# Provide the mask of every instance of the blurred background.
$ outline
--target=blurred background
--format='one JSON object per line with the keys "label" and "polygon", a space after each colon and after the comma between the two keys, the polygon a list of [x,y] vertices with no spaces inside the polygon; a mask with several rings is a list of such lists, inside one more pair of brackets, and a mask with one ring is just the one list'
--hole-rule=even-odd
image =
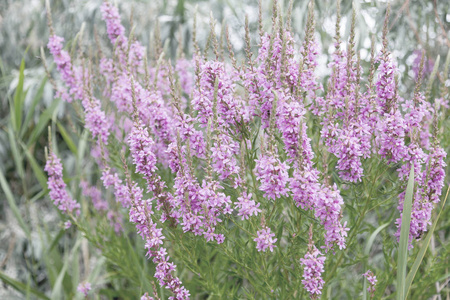
{"label": "blurred background", "polygon": [[[52,106],[53,92],[42,64],[40,48],[44,47],[47,60],[51,62],[46,46],[49,34],[46,17],[44,0],[0,0],[0,182],[0,270],[3,281],[10,284],[0,283],[0,299],[16,299],[24,296],[11,287],[20,287],[20,283],[26,282],[44,292],[51,288],[47,274],[40,262],[45,255],[42,235],[48,234],[58,227],[59,218],[50,201],[45,199],[44,148],[47,142],[46,131],[48,121],[64,116],[64,104],[56,113]],[[119,7],[123,23],[129,33],[131,21],[135,28],[134,34],[149,51],[149,57],[153,58],[151,51],[157,21],[161,29],[161,39],[171,57],[175,58],[178,48],[182,47],[186,56],[192,56],[192,36],[194,15],[197,11],[197,38],[201,47],[205,45],[209,32],[209,20],[211,11],[216,21],[215,33],[220,36],[225,24],[229,27],[231,41],[238,58],[243,58],[244,34],[244,17],[248,14],[253,46],[258,44],[258,1],[223,0],[211,1],[181,0],[131,0],[111,1]],[[391,2],[391,12],[388,37],[389,47],[398,63],[400,71],[400,87],[405,97],[412,94],[422,51],[426,53],[425,75],[430,73],[438,56],[444,61],[450,48],[450,1],[405,0]],[[84,25],[83,42],[87,49],[94,44],[94,31],[98,32],[104,47],[109,46],[100,11],[101,0],[49,0],[56,34],[70,42]],[[357,11],[356,31],[357,47],[367,71],[371,48],[371,37],[375,32],[376,50],[381,49],[381,34],[388,1],[353,1]],[[324,53],[319,59],[318,74],[326,80],[329,54],[333,52],[333,38],[335,33],[336,3],[331,0],[315,0],[316,25],[316,36]],[[308,1],[295,0],[293,6],[292,25],[298,45],[303,39]],[[18,94],[23,98],[23,113],[26,122],[19,131],[14,131],[9,122],[10,104]],[[345,41],[348,37],[352,1],[343,1],[341,8],[341,36]],[[262,0],[264,28],[269,30],[272,1]],[[450,85],[438,76],[435,88],[430,91],[436,96]],[[280,1],[284,15],[287,11],[289,0]],[[70,120],[59,120],[70,125]]]}

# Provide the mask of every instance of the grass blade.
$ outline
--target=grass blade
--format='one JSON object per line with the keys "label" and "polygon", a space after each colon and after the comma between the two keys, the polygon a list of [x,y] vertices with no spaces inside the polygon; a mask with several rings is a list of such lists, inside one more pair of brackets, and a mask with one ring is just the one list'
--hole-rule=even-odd
{"label": "grass blade", "polygon": [[[386,223],[381,225],[371,234],[370,238],[369,238],[364,251],[364,255],[367,256],[370,254],[370,251],[375,239],[380,232],[390,224],[388,223]],[[366,300],[367,298],[367,281],[364,277],[363,292],[363,300]],[[366,268],[364,268],[364,271],[366,271]]]}
{"label": "grass blade", "polygon": [[430,99],[432,89],[434,80],[437,74],[439,66],[440,58],[440,56],[438,55],[435,61],[435,63],[432,71],[429,78],[427,85],[425,94],[426,99]]}
{"label": "grass blade", "polygon": [[412,165],[408,181],[403,207],[402,221],[401,223],[400,240],[398,252],[397,269],[397,300],[405,300],[405,285],[407,262],[410,228],[412,205],[413,200],[414,184],[414,165]]}
{"label": "grass blade", "polygon": [[28,127],[28,125],[32,118],[34,114],[35,109],[37,105],[42,98],[44,91],[45,86],[47,82],[47,77],[44,77],[44,78],[41,83],[39,88],[33,99],[30,107],[27,113],[21,129],[20,135],[21,139],[25,133],[25,132]]}
{"label": "grass blade", "polygon": [[27,225],[23,219],[17,206],[13,195],[9,186],[3,173],[3,171],[0,171],[0,184],[3,190],[9,205],[12,211],[18,222],[26,234],[29,239],[31,235],[31,234],[30,230]]}
{"label": "grass blade", "polygon": [[39,165],[34,157],[26,147],[24,144],[22,144],[25,154],[31,166],[35,176],[39,182],[44,191],[48,189],[47,182],[47,178],[42,169],[40,165]]}
{"label": "grass blade", "polygon": [[405,298],[407,297],[413,281],[415,276],[422,261],[428,248],[431,238],[432,237],[441,213],[444,209],[447,198],[450,190],[450,185],[447,191],[446,196],[442,204],[441,209],[438,214],[435,221],[434,221],[432,226],[423,242],[423,244],[415,260],[411,269],[406,278],[405,289]]}
{"label": "grass blade", "polygon": [[371,248],[374,242],[376,237],[381,231],[382,230],[389,225],[389,223],[385,223],[385,224],[380,225],[372,234],[369,239],[367,243],[364,251],[364,255],[369,255]]}
{"label": "grass blade", "polygon": [[8,123],[8,135],[11,151],[19,177],[23,180],[24,178],[24,168],[22,164],[22,157],[19,151],[18,152],[17,138],[15,137],[13,128],[10,123],[9,125]]}
{"label": "grass blade", "polygon": [[14,97],[14,101],[15,123],[15,129],[17,133],[20,129],[21,124],[22,120],[22,113],[24,96],[23,93],[24,73],[25,65],[25,61],[26,60],[22,59],[20,67],[19,78],[18,85],[17,85]]}
{"label": "grass blade", "polygon": [[63,291],[64,285],[63,287],[64,282],[63,281],[67,271],[69,264],[73,259],[75,255],[75,252],[79,250],[78,249],[81,243],[81,239],[79,238],[78,238],[70,253],[68,257],[65,258],[64,263],[62,269],[61,269],[53,287],[52,288],[51,299],[62,299]]}
{"label": "grass blade", "polygon": [[53,113],[57,108],[58,107],[60,102],[60,98],[56,98],[51,105],[51,106],[46,109],[41,115],[39,119],[38,123],[32,132],[30,138],[27,143],[28,148],[29,147],[35,143],[35,142],[39,137],[43,130],[46,128],[49,121],[52,117]]}
{"label": "grass blade", "polygon": [[59,241],[63,236],[66,230],[62,229],[61,229],[55,237],[49,247],[47,251],[49,253],[51,253],[54,248],[58,245]]}
{"label": "grass blade", "polygon": [[37,298],[46,300],[50,300],[45,294],[33,288],[28,284],[28,285],[18,281],[8,276],[2,272],[0,270],[0,279],[6,284],[12,287],[21,293],[25,295],[28,293],[32,294],[37,297]]}
{"label": "grass blade", "polygon": [[57,125],[60,132],[69,149],[71,150],[71,152],[77,156],[78,155],[78,151],[76,146],[72,139],[68,133],[60,122],[57,122]]}

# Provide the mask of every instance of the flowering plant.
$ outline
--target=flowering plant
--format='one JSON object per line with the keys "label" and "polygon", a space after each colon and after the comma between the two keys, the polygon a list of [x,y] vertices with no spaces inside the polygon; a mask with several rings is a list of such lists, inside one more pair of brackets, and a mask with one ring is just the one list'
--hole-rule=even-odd
{"label": "flowering plant", "polygon": [[[355,10],[346,49],[339,34],[340,22],[338,17],[334,52],[328,65],[330,76],[326,83],[316,75],[317,59],[320,51],[315,33],[314,7],[311,2],[303,41],[298,45],[290,25],[291,13],[284,19],[275,0],[271,31],[265,32],[261,25],[257,54],[254,58],[248,24],[245,28],[246,59],[239,65],[225,29],[229,59],[224,59],[222,41],[215,36],[215,22],[211,17],[211,34],[203,52],[194,38],[194,54],[190,60],[181,55],[174,62],[170,61],[157,38],[153,63],[148,62],[145,49],[132,33],[127,37],[117,8],[107,1],[102,4],[102,17],[105,21],[111,52],[99,51],[95,58],[85,52],[81,43],[76,56],[64,49],[64,39],[55,34],[49,13],[50,38],[48,46],[63,84],[54,82],[54,87],[62,99],[76,106],[84,127],[90,136],[91,158],[88,162],[92,172],[80,171],[82,196],[90,201],[77,202],[69,194],[62,175],[62,164],[53,145],[49,145],[46,168],[51,198],[62,213],[66,228],[73,226],[82,232],[102,254],[134,284],[140,287],[142,299],[155,299],[168,294],[170,299],[186,299],[203,294],[220,297],[271,297],[285,299],[307,297],[320,298],[327,284],[333,283],[345,259],[353,266],[369,259],[355,256],[352,250],[359,233],[370,230],[364,218],[378,217],[376,224],[391,222],[398,232],[383,236],[392,246],[401,239],[406,201],[405,191],[409,173],[415,184],[406,238],[410,250],[430,228],[433,210],[439,201],[444,186],[446,153],[439,143],[439,123],[443,116],[445,99],[431,99],[421,92],[424,58],[418,73],[416,87],[411,99],[404,99],[399,93],[396,64],[387,45],[388,11],[382,38],[383,45],[380,53],[372,52],[369,71],[363,69],[355,43]],[[383,295],[390,281],[388,277],[376,279],[375,274],[384,266],[370,265],[375,271],[362,270],[369,283],[369,293]],[[142,252],[152,263],[140,263],[132,271],[126,268],[134,262],[120,261],[120,257],[130,255],[129,251]],[[87,297],[96,287],[87,282],[78,289]],[[155,288],[150,273],[162,289]],[[131,235],[135,249],[127,245]]]}

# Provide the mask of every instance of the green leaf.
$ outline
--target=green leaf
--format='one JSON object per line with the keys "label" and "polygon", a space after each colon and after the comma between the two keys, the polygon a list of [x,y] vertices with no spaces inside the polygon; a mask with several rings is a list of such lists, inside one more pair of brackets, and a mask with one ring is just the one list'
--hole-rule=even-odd
{"label": "green leaf", "polygon": [[62,295],[63,287],[63,280],[66,274],[67,270],[69,264],[72,260],[81,243],[81,238],[78,238],[75,244],[71,250],[71,252],[67,258],[65,259],[64,264],[60,271],[58,276],[53,287],[52,288],[51,298],[52,300],[63,299]]}
{"label": "green leaf", "polygon": [[38,123],[32,132],[30,138],[27,143],[27,147],[29,147],[34,144],[41,134],[42,132],[47,126],[48,121],[50,120],[54,112],[58,106],[60,101],[59,97],[53,101],[52,105],[45,110],[41,115],[38,121]]}
{"label": "green leaf", "polygon": [[372,246],[376,237],[381,231],[382,230],[389,225],[389,223],[385,223],[385,224],[379,226],[372,234],[369,239],[367,243],[364,251],[364,255],[368,256],[370,252]]}
{"label": "green leaf", "polygon": [[439,68],[440,56],[438,55],[435,62],[434,66],[429,78],[426,89],[426,93],[425,93],[427,101],[429,99],[430,99],[431,92],[433,83]]}
{"label": "green leaf", "polygon": [[71,272],[72,285],[71,286],[72,290],[71,291],[68,291],[68,287],[66,286],[64,286],[67,295],[70,292],[70,293],[75,294],[77,293],[77,289],[80,279],[79,260],[79,255],[77,251],[74,254],[72,261]]}
{"label": "green leaf", "polygon": [[13,127],[9,123],[7,131],[10,145],[11,151],[16,168],[20,178],[23,180],[24,178],[24,170],[22,162],[22,157],[20,152],[18,151],[17,138],[15,137]]}
{"label": "green leaf", "polygon": [[33,203],[38,200],[42,198],[47,192],[47,190],[41,190],[41,191],[33,196],[29,201],[31,203]]}
{"label": "green leaf", "polygon": [[24,123],[22,124],[22,128],[20,133],[20,137],[22,138],[25,132],[28,127],[28,125],[32,118],[36,107],[39,102],[42,98],[45,86],[47,82],[47,77],[44,77],[37,92],[34,97],[32,101],[29,109],[26,115]]}
{"label": "green leaf", "polygon": [[22,228],[26,234],[29,239],[31,235],[31,234],[30,230],[23,219],[17,206],[13,195],[9,186],[3,173],[3,171],[0,171],[0,184],[3,190],[9,205],[14,215]]}
{"label": "green leaf", "polygon": [[22,144],[27,159],[31,166],[33,171],[36,178],[39,182],[44,191],[48,189],[47,182],[47,178],[42,169],[40,165],[39,165],[34,157],[24,144]]}
{"label": "green leaf", "polygon": [[77,148],[75,144],[70,136],[63,126],[60,122],[57,122],[57,125],[62,136],[67,145],[71,151],[71,152],[77,156],[78,152]]}
{"label": "green leaf", "polygon": [[412,205],[413,200],[414,184],[414,165],[411,165],[411,169],[407,186],[405,198],[403,206],[402,223],[401,222],[400,240],[398,252],[397,269],[397,287],[396,300],[405,300],[405,285],[407,262],[410,228]]}
{"label": "green leaf", "polygon": [[62,228],[55,237],[50,245],[50,246],[47,251],[47,253],[53,252],[52,251],[58,243],[60,239],[61,239],[65,232],[64,228],[63,230]]}
{"label": "green leaf", "polygon": [[23,90],[24,77],[25,61],[26,60],[22,59],[20,67],[19,78],[18,85],[17,85],[14,97],[14,101],[15,123],[15,129],[17,132],[21,129],[20,128],[22,120],[22,112],[24,99]]}
{"label": "green leaf", "polygon": [[14,279],[8,276],[2,272],[0,270],[0,279],[6,284],[12,287],[21,293],[25,295],[28,293],[30,293],[40,299],[51,300],[45,294],[41,292],[36,289],[32,288],[29,284],[25,284]]}
{"label": "green leaf", "polygon": [[[364,255],[367,256],[370,254],[370,251],[375,240],[375,239],[377,236],[381,231],[382,230],[390,224],[388,223],[386,223],[381,225],[371,234],[370,238],[369,238],[364,251]],[[364,279],[363,290],[363,300],[366,300],[367,298],[367,281],[368,280]],[[364,271],[366,271],[366,268],[364,268]]]}
{"label": "green leaf", "polygon": [[450,186],[447,190],[446,196],[443,202],[440,210],[439,213],[434,221],[432,226],[423,242],[423,244],[418,254],[417,255],[412,267],[406,278],[405,289],[405,298],[407,297],[413,281],[415,276],[429,246],[431,238],[433,235],[438,221],[441,214],[444,209],[445,205],[450,190]]}

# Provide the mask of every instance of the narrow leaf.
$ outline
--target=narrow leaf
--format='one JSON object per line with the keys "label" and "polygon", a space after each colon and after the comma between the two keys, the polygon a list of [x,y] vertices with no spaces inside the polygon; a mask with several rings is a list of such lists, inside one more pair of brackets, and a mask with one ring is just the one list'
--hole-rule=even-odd
{"label": "narrow leaf", "polygon": [[38,123],[32,132],[30,138],[27,143],[28,148],[29,147],[34,144],[39,137],[42,132],[47,126],[47,125],[53,114],[53,113],[59,105],[60,99],[58,98],[53,101],[52,105],[45,110],[41,115],[39,119]]}
{"label": "narrow leaf", "polygon": [[19,78],[18,85],[17,85],[14,97],[14,101],[15,121],[15,129],[17,132],[21,129],[20,128],[22,120],[23,98],[24,100],[23,93],[24,73],[25,65],[25,61],[26,60],[22,59],[20,67]]}
{"label": "narrow leaf", "polygon": [[73,154],[77,155],[78,151],[76,146],[72,139],[68,133],[60,122],[57,122],[57,125],[60,132],[64,140],[69,148]]}
{"label": "narrow leaf", "polygon": [[63,280],[66,274],[68,267],[69,264],[72,260],[81,243],[81,239],[79,238],[76,242],[71,251],[69,255],[70,256],[65,259],[62,269],[60,271],[55,283],[52,289],[51,299],[62,299],[63,284]]}
{"label": "narrow leaf", "polygon": [[44,77],[44,78],[41,83],[39,88],[32,101],[24,121],[22,125],[22,128],[20,133],[20,137],[23,137],[24,134],[27,129],[30,122],[34,114],[36,106],[42,98],[44,91],[45,86],[47,82],[47,77]]}
{"label": "narrow leaf", "polygon": [[21,215],[18,207],[16,203],[13,195],[9,186],[3,173],[3,171],[0,171],[0,183],[9,205],[14,215],[22,228],[28,237],[32,236],[30,230],[23,219]]}
{"label": "narrow leaf", "polygon": [[[364,255],[367,256],[370,254],[370,251],[375,240],[375,239],[377,236],[381,231],[382,230],[390,224],[388,223],[386,223],[381,225],[371,234],[370,238],[369,238],[364,251]],[[366,300],[367,298],[367,281],[364,277],[363,290],[363,300]],[[365,265],[364,271],[366,271],[366,267]]]}
{"label": "narrow leaf", "polygon": [[24,178],[24,168],[22,162],[22,157],[20,152],[18,151],[17,138],[15,137],[13,128],[10,123],[9,125],[8,123],[8,128],[7,130],[10,146],[11,151],[16,168],[20,178],[23,180]]}
{"label": "narrow leaf", "polygon": [[44,191],[48,189],[47,182],[47,178],[41,167],[37,162],[33,155],[31,153],[26,147],[26,146],[22,144],[27,159],[31,166],[35,176],[39,182]]}
{"label": "narrow leaf", "polygon": [[405,289],[405,298],[407,297],[413,281],[415,276],[429,246],[432,235],[433,236],[437,223],[442,212],[444,210],[446,201],[450,190],[450,185],[447,191],[446,196],[443,202],[440,210],[439,213],[434,221],[432,226],[423,242],[423,244],[415,260],[411,269],[406,278]]}
{"label": "narrow leaf", "polygon": [[364,255],[369,255],[370,251],[376,237],[381,231],[382,230],[389,225],[389,223],[385,223],[378,227],[372,234],[369,239],[367,243],[364,251]]}
{"label": "narrow leaf", "polygon": [[402,221],[401,223],[400,240],[398,252],[397,269],[397,300],[405,300],[405,285],[407,262],[410,227],[412,206],[414,186],[414,165],[412,165],[407,186],[406,191],[403,207]]}
{"label": "narrow leaf", "polygon": [[25,295],[27,294],[25,293],[30,293],[40,299],[50,300],[45,294],[37,290],[38,289],[31,288],[31,286],[18,281],[8,276],[2,272],[0,270],[0,279],[6,284],[12,287],[16,290]]}

